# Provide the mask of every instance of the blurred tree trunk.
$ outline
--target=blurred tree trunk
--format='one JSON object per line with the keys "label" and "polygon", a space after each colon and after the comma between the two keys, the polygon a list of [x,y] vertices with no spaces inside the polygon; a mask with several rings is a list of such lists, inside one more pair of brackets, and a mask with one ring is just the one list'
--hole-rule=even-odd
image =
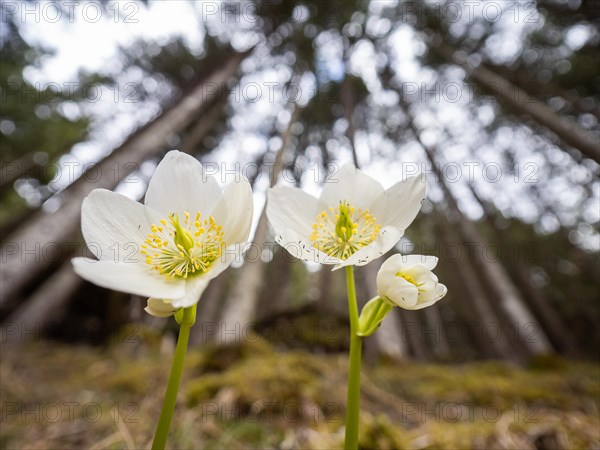
{"label": "blurred tree trunk", "polygon": [[19,229],[22,225],[26,223],[33,217],[36,212],[36,210],[23,205],[23,207],[20,211],[15,213],[11,213],[10,218],[2,217],[0,228],[0,242],[5,243],[12,233]]}
{"label": "blurred tree trunk", "polygon": [[424,333],[419,311],[405,310],[398,308],[398,312],[401,318],[403,337],[404,341],[408,343],[409,353],[418,361],[424,362],[431,360],[424,337]]}
{"label": "blurred tree trunk", "polygon": [[444,329],[444,324],[439,309],[439,304],[435,304],[423,309],[427,328],[427,332],[426,335],[431,337],[430,341],[432,349],[432,352],[436,359],[440,359],[444,360],[449,358],[450,352],[450,348]]}
{"label": "blurred tree trunk", "polygon": [[504,102],[516,111],[532,118],[540,125],[549,129],[567,144],[577,149],[585,156],[592,159],[600,164],[600,143],[588,132],[577,125],[564,119],[544,103],[531,96],[524,90],[514,85],[498,74],[482,66],[472,66],[458,57],[456,50],[444,42],[438,37],[437,44],[431,47],[441,56],[465,69],[471,78],[482,87]]}
{"label": "blurred tree trunk", "polygon": [[43,256],[43,251],[49,247],[61,249],[64,258],[72,255],[66,253],[70,249],[68,239],[81,240],[77,236],[82,200],[95,188],[113,189],[125,176],[137,169],[142,162],[149,158],[160,155],[168,145],[169,139],[183,129],[219,95],[218,90],[206,88],[216,86],[225,87],[227,82],[234,76],[241,62],[249,52],[232,54],[223,65],[188,94],[150,123],[133,134],[123,145],[89,170],[95,176],[89,177],[85,174],[68,187],[61,195],[62,201],[61,207],[53,213],[39,212],[16,232],[7,238],[3,245],[0,278],[0,310],[7,311],[25,288],[49,269],[53,262]]}
{"label": "blurred tree trunk", "polygon": [[[524,356],[521,349],[513,349],[507,337],[507,333],[503,332],[498,338],[491,341],[489,346],[480,336],[480,329],[472,333],[470,328],[471,324],[480,323],[484,325],[489,324],[499,324],[500,322],[493,309],[483,286],[472,265],[468,258],[465,262],[461,260],[451,263],[457,277],[448,281],[454,284],[458,291],[452,290],[453,297],[457,298],[459,304],[462,308],[463,322],[459,328],[461,338],[466,327],[467,331],[468,342],[473,345],[487,358],[497,358],[519,363],[524,362]],[[433,212],[437,218],[439,237],[447,251],[452,243],[460,245],[460,255],[466,254],[466,250],[462,244],[455,229],[447,220],[440,211]]]}
{"label": "blurred tree trunk", "polygon": [[[255,318],[257,303],[263,280],[264,264],[260,256],[266,244],[269,228],[266,213],[266,203],[265,201],[251,245],[244,258],[244,263],[236,279],[231,293],[227,299],[221,320],[223,328],[229,332],[225,334],[225,343],[238,343],[243,337],[243,332]],[[300,106],[294,105],[294,110],[285,131],[282,135],[282,143],[275,156],[275,160],[270,175],[270,186],[274,186],[282,168],[283,155],[291,137],[293,124],[298,120],[301,110]],[[250,256],[254,260],[249,260]]]}
{"label": "blurred tree trunk", "polygon": [[221,335],[224,330],[220,329],[218,318],[223,306],[223,300],[226,298],[227,284],[231,277],[230,271],[225,271],[212,280],[198,303],[197,320],[197,325],[192,328],[190,339],[191,345],[201,345],[209,342],[218,341]]}
{"label": "blurred tree trunk", "polygon": [[[485,247],[485,242],[473,224],[465,219],[440,170],[435,161],[434,150],[423,142],[419,131],[416,127],[410,114],[407,109],[409,127],[425,152],[435,174],[451,211],[456,218],[457,229],[462,240],[474,245],[475,249],[470,256],[474,258],[476,270],[492,291],[493,295],[499,302],[503,312],[509,320],[512,331],[530,355],[551,353],[552,349],[547,337],[539,323],[526,306],[517,289],[511,281],[504,268],[499,261],[493,261],[483,256],[482,252]],[[521,334],[525,333],[524,339]]]}
{"label": "blurred tree trunk", "polygon": [[36,161],[36,152],[31,152],[14,161],[8,162],[3,161],[0,167],[0,196],[4,195],[7,190],[11,188],[14,182],[18,179],[26,176],[32,172],[35,168],[37,172],[44,172],[44,165]]}
{"label": "blurred tree trunk", "polygon": [[333,316],[341,320],[348,320],[347,307],[345,301],[345,296],[345,284],[341,287],[341,276],[331,270],[331,266],[323,264],[320,267],[318,274],[319,297],[316,302],[315,308],[318,314],[323,317],[329,317]]}
{"label": "blurred tree trunk", "polygon": [[347,123],[346,136],[349,141],[351,146],[354,165],[358,168],[360,167],[358,160],[355,144],[355,139],[356,127],[355,123],[354,112],[356,101],[356,96],[353,90],[352,82],[350,78],[346,77],[342,82],[340,86],[340,100],[344,109],[344,113]]}
{"label": "blurred tree trunk", "polygon": [[83,285],[84,280],[74,272],[72,265],[69,261],[64,263],[59,269],[42,283],[28,299],[26,303],[3,321],[3,327],[7,329],[14,327],[18,332],[7,334],[5,342],[13,344],[21,344],[31,341],[39,340],[45,329],[51,324],[60,322],[67,313],[69,300],[75,295],[75,291]]}
{"label": "blurred tree trunk", "polygon": [[291,305],[289,292],[292,273],[292,263],[290,260],[291,256],[284,249],[280,248],[275,251],[272,259],[267,268],[268,273],[264,275],[266,279],[276,281],[262,288],[263,297],[258,299],[258,307],[255,319],[259,321],[266,319],[268,314],[269,317],[292,311],[296,305]]}
{"label": "blurred tree trunk", "polygon": [[[23,315],[28,315],[35,316],[38,323],[42,329],[46,328],[47,322],[55,320],[52,316],[43,314],[47,306],[33,300],[40,298],[36,290],[32,297],[28,297],[16,307],[13,316],[19,317]],[[53,307],[58,309],[66,307],[68,301],[74,294],[74,290],[78,289],[80,285],[71,283],[65,283],[64,287],[52,294],[52,301]],[[222,108],[218,105],[214,105],[200,125],[194,126],[193,131],[200,140],[201,136],[198,130],[202,130],[204,134],[208,133],[217,120],[219,113]],[[89,258],[94,256],[86,252],[85,247],[80,247],[76,254],[80,255],[86,253]],[[71,272],[76,276],[72,270],[70,262],[59,269],[60,272],[69,271],[65,266],[69,266]],[[38,307],[42,313],[37,312]],[[213,112],[217,109],[217,115]],[[7,320],[11,320],[10,316]]]}
{"label": "blurred tree trunk", "polygon": [[508,80],[530,94],[547,98],[556,97],[561,97],[576,113],[581,114],[590,113],[600,120],[600,108],[596,105],[588,105],[577,93],[565,89],[555,83],[549,82],[540,83],[536,73],[526,70],[528,69],[493,65],[495,66],[488,66],[490,70]]}
{"label": "blurred tree trunk", "polygon": [[[555,347],[562,351],[565,355],[573,357],[580,355],[573,335],[566,327],[561,318],[544,296],[540,290],[533,288],[527,276],[531,273],[530,267],[518,256],[507,268],[510,275],[515,282],[516,286],[520,289],[527,304],[540,320],[542,326]],[[471,183],[467,183],[473,196],[483,209],[486,222],[498,240],[502,242],[510,242],[510,238],[504,229],[498,227],[493,219],[499,212],[488,202],[482,200]]]}

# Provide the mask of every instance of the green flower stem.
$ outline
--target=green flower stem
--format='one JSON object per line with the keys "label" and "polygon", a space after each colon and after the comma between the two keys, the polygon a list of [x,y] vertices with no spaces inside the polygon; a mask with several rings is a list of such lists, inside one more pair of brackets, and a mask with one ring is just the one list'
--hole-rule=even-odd
{"label": "green flower stem", "polygon": [[354,274],[352,266],[346,266],[346,272],[349,312],[351,333],[350,344],[350,354],[348,384],[347,406],[345,436],[345,442],[344,446],[345,450],[354,450],[358,449],[358,436],[359,422],[360,400],[360,377],[361,361],[362,337],[357,335],[358,330],[359,318],[355,287]]}
{"label": "green flower stem", "polygon": [[191,327],[195,323],[196,311],[196,305],[183,309],[183,316],[181,320],[177,345],[164,399],[160,416],[151,450],[163,450],[165,447],[169,431],[171,421],[175,408],[177,395],[181,379],[185,356],[187,349]]}

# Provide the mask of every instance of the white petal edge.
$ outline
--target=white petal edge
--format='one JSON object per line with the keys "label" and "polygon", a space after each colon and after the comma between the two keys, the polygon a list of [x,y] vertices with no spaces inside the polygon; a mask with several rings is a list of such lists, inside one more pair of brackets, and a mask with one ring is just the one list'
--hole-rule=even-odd
{"label": "white petal edge", "polygon": [[348,258],[337,265],[333,270],[336,270],[349,265],[362,266],[382,256],[397,244],[403,235],[403,231],[394,227],[383,227],[380,231],[376,239],[370,244],[362,248]]}
{"label": "white petal edge", "polygon": [[406,309],[412,309],[418,302],[418,290],[414,285],[400,277],[396,277],[389,286],[385,294],[386,297],[399,307]]}
{"label": "white petal edge", "polygon": [[85,279],[99,286],[142,296],[155,297],[170,299],[181,297],[185,295],[185,283],[180,280],[164,280],[158,275],[153,274],[141,264],[106,261],[95,261],[85,258],[74,258],[72,262],[75,272]]}
{"label": "white petal edge", "polygon": [[253,215],[253,204],[252,189],[249,183],[244,179],[238,182],[233,182],[226,186],[222,195],[212,213],[218,225],[223,226],[224,236],[224,242],[227,247],[233,244],[245,242],[248,239],[251,227]]}
{"label": "white petal edge", "polygon": [[428,270],[432,270],[436,267],[439,260],[436,256],[422,255],[402,255],[401,258],[402,267],[405,268],[418,265],[422,266]]}
{"label": "white petal edge", "polygon": [[346,200],[354,207],[363,209],[370,209],[375,201],[384,194],[384,190],[381,184],[373,178],[360,170],[356,169],[353,164],[345,164],[338,171],[331,174],[325,181],[323,190],[320,197],[320,201],[328,207],[337,207],[340,201]]}
{"label": "white petal edge", "polygon": [[202,294],[207,287],[211,279],[207,277],[198,277],[186,281],[186,291],[184,297],[177,298],[172,300],[172,305],[177,308],[186,308],[194,305],[198,303]]}
{"label": "white petal edge", "polygon": [[387,225],[391,225],[401,229],[406,229],[413,221],[420,210],[426,193],[426,184],[424,178],[420,175],[416,175],[405,179],[397,183],[383,193],[374,203],[371,211],[374,216],[383,226]]}
{"label": "white petal edge", "polygon": [[300,236],[293,229],[287,229],[278,234],[275,235],[276,242],[292,255],[296,258],[317,263],[317,264],[336,265],[342,262],[342,260],[331,256],[312,246],[312,244],[306,239]]}
{"label": "white petal edge", "polygon": [[320,208],[318,199],[297,188],[279,185],[269,189],[267,196],[267,217],[275,235],[282,234],[288,230],[292,230],[303,240],[308,241],[312,231],[311,227],[315,220],[318,213],[325,208]]}
{"label": "white petal edge", "polygon": [[82,234],[90,251],[99,259],[114,262],[126,260],[130,262],[140,262],[144,260],[139,255],[140,247],[150,229],[152,222],[157,220],[158,216],[143,205],[123,195],[104,189],[96,189],[85,198],[82,205],[81,218]]}
{"label": "white petal edge", "polygon": [[402,255],[400,254],[394,254],[386,259],[383,263],[379,270],[377,274],[376,280],[376,284],[379,295],[383,296],[387,290],[394,279],[396,274],[399,270],[399,266]]}
{"label": "white petal edge", "polygon": [[436,295],[426,302],[420,303],[419,303],[410,309],[414,310],[418,310],[430,306],[434,304],[440,300],[446,295],[447,291],[447,290],[446,286],[442,284],[438,284],[437,289]]}
{"label": "white petal edge", "polygon": [[155,317],[164,318],[172,316],[176,312],[178,308],[176,308],[172,305],[171,301],[163,299],[157,298],[149,298],[147,301],[147,305],[144,309],[147,313]]}
{"label": "white petal edge", "polygon": [[170,213],[174,212],[181,215],[185,210],[193,214],[200,212],[205,218],[211,212],[221,195],[221,189],[213,176],[206,174],[200,162],[193,157],[185,153],[174,150],[167,153],[158,165],[150,181],[144,203],[165,218]]}

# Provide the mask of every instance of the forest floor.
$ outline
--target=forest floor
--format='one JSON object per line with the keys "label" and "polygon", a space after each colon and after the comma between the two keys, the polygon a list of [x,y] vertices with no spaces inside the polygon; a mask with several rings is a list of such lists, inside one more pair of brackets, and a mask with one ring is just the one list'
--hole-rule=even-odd
{"label": "forest floor", "polygon": [[[454,365],[407,363],[363,367],[360,447],[366,449],[536,449],[600,449],[600,365],[547,358],[545,363],[522,369],[501,362],[482,362]],[[41,341],[18,348],[3,346],[0,368],[1,394],[0,447],[36,449],[128,449],[149,448],[160,409],[171,361],[172,342],[148,331],[137,339],[118,339],[103,348]],[[215,449],[273,448],[282,449],[329,449],[342,448],[347,360],[345,354],[315,354],[300,350],[281,350],[258,338],[224,349],[206,345],[189,349],[168,448]]]}

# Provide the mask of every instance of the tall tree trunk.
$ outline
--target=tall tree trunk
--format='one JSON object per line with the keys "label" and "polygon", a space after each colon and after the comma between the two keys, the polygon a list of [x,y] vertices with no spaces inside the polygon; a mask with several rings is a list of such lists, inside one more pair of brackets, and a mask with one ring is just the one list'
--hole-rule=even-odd
{"label": "tall tree trunk", "polygon": [[[490,300],[475,271],[471,261],[467,258],[467,261],[458,261],[452,266],[457,276],[452,281],[456,281],[461,289],[457,291],[452,290],[452,295],[457,298],[459,304],[463,306],[463,321],[459,327],[459,336],[468,335],[468,341],[472,344],[487,358],[498,358],[520,364],[525,361],[525,355],[521,349],[512,347],[505,331],[496,339],[490,340],[489,345],[482,338],[480,329],[472,330],[470,325],[479,322],[486,326],[490,324],[500,324],[500,320],[492,308]],[[460,255],[466,254],[466,250],[462,244],[455,229],[440,212],[435,211],[435,215],[438,219],[437,229],[445,249],[454,243],[460,245]],[[463,329],[467,330],[463,334]]]}
{"label": "tall tree trunk", "polygon": [[353,160],[355,167],[360,168],[355,145],[355,138],[356,128],[354,116],[355,103],[356,101],[352,85],[350,78],[346,77],[342,82],[340,86],[340,100],[344,109],[344,113],[348,126],[346,130],[346,135],[350,143],[352,151]]}
{"label": "tall tree trunk", "polygon": [[537,74],[524,68],[519,68],[495,65],[491,66],[487,65],[489,69],[494,72],[520,87],[529,93],[542,98],[560,97],[578,114],[591,113],[600,120],[600,108],[595,105],[586,105],[583,97],[579,96],[576,92],[568,90],[555,83],[551,82],[540,83],[537,78]]}
{"label": "tall tree trunk", "polygon": [[[573,335],[566,327],[562,319],[552,306],[543,295],[541,291],[533,288],[527,277],[530,272],[530,268],[523,262],[521,258],[517,258],[507,270],[514,280],[516,285],[521,290],[524,299],[535,314],[536,314],[554,346],[568,356],[574,357],[580,355]],[[509,242],[510,238],[505,231],[497,226],[492,218],[499,213],[490,203],[482,200],[470,182],[468,184],[471,192],[476,200],[481,206],[485,213],[484,215],[487,223],[496,236],[498,240],[505,242]]]}
{"label": "tall tree trunk", "polygon": [[439,304],[435,304],[428,307],[423,310],[427,328],[426,336],[431,336],[430,343],[432,348],[432,352],[435,357],[443,360],[448,358],[450,354],[450,347],[445,333],[444,332],[444,324],[439,309]]}
{"label": "tall tree trunk", "polygon": [[2,247],[2,260],[0,264],[0,310],[5,309],[15,300],[24,288],[51,266],[52,262],[40,254],[40,250],[63,245],[75,236],[78,228],[82,201],[95,188],[113,189],[125,176],[133,171],[146,159],[160,155],[168,145],[170,137],[182,130],[218,95],[218,89],[207,89],[207,85],[224,87],[235,74],[241,62],[249,52],[232,55],[221,68],[217,70],[187,95],[159,117],[137,132],[120,147],[90,170],[94,178],[84,175],[63,192],[61,208],[52,213],[38,212],[29,222],[12,235],[7,238]]}
{"label": "tall tree trunk", "polygon": [[294,305],[290,304],[290,281],[292,274],[292,264],[295,263],[290,260],[290,255],[282,248],[276,250],[269,265],[267,278],[271,280],[276,280],[276,282],[270,286],[264,287],[261,290],[264,295],[263,298],[258,299],[258,310],[256,316],[256,320],[260,321],[269,316],[277,315],[285,313],[297,308],[298,305]]}
{"label": "tall tree trunk", "polygon": [[45,280],[29,298],[27,303],[12,314],[3,322],[3,328],[11,331],[14,327],[15,333],[7,333],[7,342],[14,344],[21,344],[34,340],[39,340],[41,335],[50,323],[60,322],[67,312],[68,300],[73,297],[75,291],[81,287],[84,281],[74,271],[70,262],[66,262],[51,276]]}
{"label": "tall tree trunk", "polygon": [[0,196],[4,195],[6,191],[12,188],[14,182],[18,179],[28,175],[37,167],[37,171],[43,172],[44,165],[37,162],[35,152],[31,152],[14,161],[6,162],[2,162],[0,169]]}
{"label": "tall tree trunk", "polygon": [[526,306],[517,289],[514,285],[499,261],[492,261],[484,256],[482,251],[485,247],[485,242],[473,224],[465,219],[455,199],[446,183],[440,170],[436,163],[433,149],[428,146],[421,140],[421,136],[407,110],[409,117],[409,126],[425,152],[447,201],[448,205],[457,218],[457,229],[463,241],[475,244],[476,251],[472,252],[476,268],[498,300],[503,311],[515,328],[513,331],[523,345],[531,355],[552,353],[552,348],[546,334],[537,320]]}
{"label": "tall tree trunk", "polygon": [[192,328],[190,339],[191,345],[202,345],[208,342],[218,341],[224,330],[221,329],[218,319],[223,305],[223,299],[226,298],[227,284],[231,275],[231,271],[225,271],[216,278],[212,280],[198,303],[197,320],[197,325]]}
{"label": "tall tree trunk", "polygon": [[[249,251],[245,254],[245,259],[231,292],[227,299],[222,316],[222,326],[229,332],[225,334],[225,343],[237,343],[243,338],[243,332],[254,319],[258,298],[263,282],[264,263],[260,258],[260,254],[265,246],[269,230],[265,202]],[[288,125],[282,135],[282,143],[276,154],[274,164],[270,173],[270,185],[274,186],[281,170],[284,153],[292,134],[292,126],[297,121],[302,109],[296,104]],[[255,260],[248,260],[251,256]]]}
{"label": "tall tree trunk", "polygon": [[418,361],[426,362],[430,360],[430,356],[425,342],[422,324],[420,318],[420,311],[402,310],[398,309],[398,312],[401,318],[403,338],[408,344],[409,350],[413,357]]}
{"label": "tall tree trunk", "polygon": [[431,47],[441,56],[465,69],[471,78],[481,86],[503,101],[516,111],[532,118],[540,125],[548,128],[567,144],[577,149],[585,156],[592,159],[600,164],[600,144],[596,138],[575,123],[571,123],[565,120],[544,103],[531,96],[527,92],[511,83],[501,76],[482,66],[473,66],[457,57],[457,51],[441,40]]}
{"label": "tall tree trunk", "polygon": [[[36,308],[40,307],[43,312],[44,305],[40,303],[32,303],[34,299],[39,297],[37,291],[32,296],[27,298],[16,306],[15,311],[11,314],[16,315],[21,314],[23,309],[23,314],[33,314],[37,317],[38,322],[42,329],[46,327],[46,322],[55,321],[51,315],[38,314],[33,312]],[[74,295],[74,291],[80,286],[74,284],[66,283],[64,287],[56,292],[52,295],[53,303],[55,308],[64,308],[69,299]],[[206,119],[202,121],[202,127],[195,127],[196,136],[201,139],[198,128],[201,128],[205,134],[211,129],[219,115],[214,114],[211,109]],[[81,248],[75,253],[79,255],[85,253],[85,249]],[[216,105],[211,108],[220,110],[221,106]],[[61,267],[58,271],[64,271],[66,267]],[[89,258],[94,256],[88,253]],[[70,262],[66,265],[70,266]]]}

